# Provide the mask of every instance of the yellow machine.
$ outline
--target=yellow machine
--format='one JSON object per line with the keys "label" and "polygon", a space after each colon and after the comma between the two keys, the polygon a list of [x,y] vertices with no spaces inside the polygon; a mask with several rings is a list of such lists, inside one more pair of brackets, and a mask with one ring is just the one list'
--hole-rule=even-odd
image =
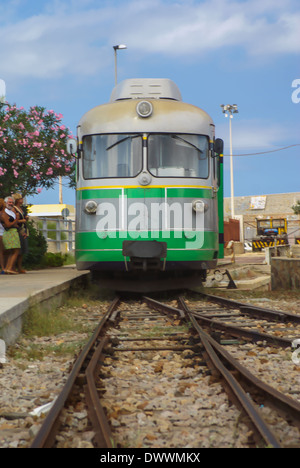
{"label": "yellow machine", "polygon": [[271,218],[266,219],[257,219],[257,235],[252,241],[252,251],[261,251],[263,248],[278,245],[284,245],[288,244],[287,229],[287,218],[277,218],[275,219]]}

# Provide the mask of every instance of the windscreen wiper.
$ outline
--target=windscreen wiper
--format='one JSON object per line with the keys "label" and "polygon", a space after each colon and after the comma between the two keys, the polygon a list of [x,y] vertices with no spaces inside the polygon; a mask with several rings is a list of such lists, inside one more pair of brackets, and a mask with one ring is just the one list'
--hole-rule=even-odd
{"label": "windscreen wiper", "polygon": [[117,141],[111,145],[106,148],[106,151],[108,151],[114,147],[125,141],[129,139],[133,139],[134,138],[142,136],[140,135],[142,134],[138,134],[134,135],[129,135],[120,140]]}
{"label": "windscreen wiper", "polygon": [[198,147],[192,143],[177,135],[172,135],[172,138],[177,139],[184,142],[185,143],[197,150],[199,153],[204,154],[204,152]]}

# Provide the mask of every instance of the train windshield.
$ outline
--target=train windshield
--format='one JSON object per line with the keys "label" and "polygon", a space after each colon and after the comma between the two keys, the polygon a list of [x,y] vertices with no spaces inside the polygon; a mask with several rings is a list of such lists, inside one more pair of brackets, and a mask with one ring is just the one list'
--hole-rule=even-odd
{"label": "train windshield", "polygon": [[208,137],[201,135],[179,134],[151,134],[148,138],[148,167],[151,174],[158,177],[185,177],[208,178],[209,172],[209,152]]}
{"label": "train windshield", "polygon": [[85,136],[83,140],[83,174],[85,179],[131,177],[137,176],[142,171],[142,135],[138,134],[104,134],[102,135],[93,135]]}

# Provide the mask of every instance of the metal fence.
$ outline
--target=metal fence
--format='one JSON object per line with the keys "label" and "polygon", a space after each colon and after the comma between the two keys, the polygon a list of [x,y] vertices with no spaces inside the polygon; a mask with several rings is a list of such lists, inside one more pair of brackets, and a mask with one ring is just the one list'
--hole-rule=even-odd
{"label": "metal fence", "polygon": [[46,239],[48,244],[48,251],[53,252],[73,252],[75,249],[75,222],[74,220],[58,218],[51,218],[40,218],[36,219],[36,225],[37,229],[41,232]]}

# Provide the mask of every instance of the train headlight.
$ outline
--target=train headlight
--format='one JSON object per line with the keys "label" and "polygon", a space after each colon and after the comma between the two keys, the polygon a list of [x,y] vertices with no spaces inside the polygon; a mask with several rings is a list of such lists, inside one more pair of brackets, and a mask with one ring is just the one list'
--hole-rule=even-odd
{"label": "train headlight", "polygon": [[137,104],[136,109],[138,115],[143,118],[146,118],[152,115],[153,109],[152,105],[150,102],[146,101],[142,101]]}
{"label": "train headlight", "polygon": [[193,210],[197,213],[205,213],[203,212],[207,211],[208,207],[207,203],[202,200],[194,200],[192,204],[192,206]]}
{"label": "train headlight", "polygon": [[86,213],[91,214],[95,214],[97,210],[97,206],[98,206],[96,202],[92,200],[91,200],[86,203],[85,208]]}

